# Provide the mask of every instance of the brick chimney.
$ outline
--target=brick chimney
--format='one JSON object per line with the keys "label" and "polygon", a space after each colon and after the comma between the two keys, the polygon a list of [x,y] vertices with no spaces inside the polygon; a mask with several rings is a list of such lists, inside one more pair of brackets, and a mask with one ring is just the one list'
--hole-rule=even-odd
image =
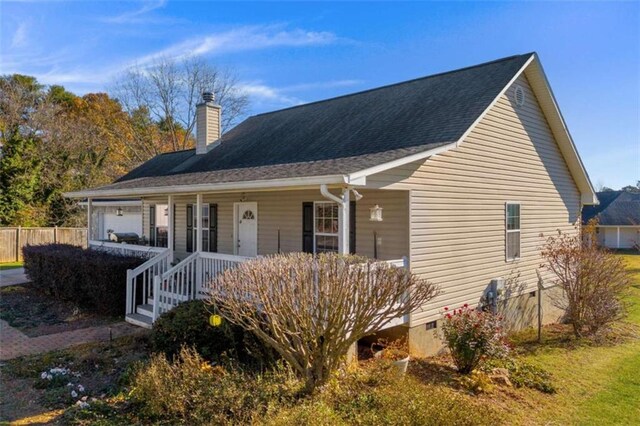
{"label": "brick chimney", "polygon": [[216,104],[213,92],[204,92],[202,102],[196,106],[196,155],[206,154],[208,145],[218,140],[221,135],[221,106]]}

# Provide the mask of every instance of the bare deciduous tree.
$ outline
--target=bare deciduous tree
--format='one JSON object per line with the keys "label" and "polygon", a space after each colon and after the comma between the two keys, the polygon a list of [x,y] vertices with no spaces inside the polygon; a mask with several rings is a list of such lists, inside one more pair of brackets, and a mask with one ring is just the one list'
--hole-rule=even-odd
{"label": "bare deciduous tree", "polygon": [[316,256],[300,253],[260,258],[224,272],[212,284],[212,303],[226,319],[252,332],[267,345],[275,349],[305,381],[307,391],[311,392],[326,381],[348,352],[350,346],[361,338],[377,331],[391,320],[416,310],[438,294],[437,287],[404,269],[358,257],[323,254]]}
{"label": "bare deciduous tree", "polygon": [[624,314],[623,297],[632,282],[622,260],[606,249],[599,247],[595,232],[596,223],[592,221],[582,229],[582,233],[569,234],[558,231],[558,235],[547,238],[542,254],[546,261],[540,268],[554,273],[556,283],[563,291],[563,297],[556,300],[556,305],[565,311],[567,320],[571,323],[577,338],[587,334],[594,335]]}
{"label": "bare deciduous tree", "polygon": [[[239,89],[236,76],[229,69],[221,69],[211,65],[198,57],[189,57],[178,60],[166,57],[158,59],[149,67],[133,67],[123,73],[114,83],[110,91],[122,104],[125,109],[132,115],[141,110],[147,110],[153,119],[162,124],[169,133],[174,150],[189,148],[196,121],[196,106],[201,100],[202,92],[213,91],[216,97],[216,102],[222,106],[222,131],[228,130],[245,112],[248,105],[248,96]],[[139,139],[144,142],[144,138]]]}

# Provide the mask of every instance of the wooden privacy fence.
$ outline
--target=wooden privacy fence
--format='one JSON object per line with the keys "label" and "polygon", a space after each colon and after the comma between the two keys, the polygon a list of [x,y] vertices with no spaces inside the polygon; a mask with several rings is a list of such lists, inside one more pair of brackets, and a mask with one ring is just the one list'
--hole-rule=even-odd
{"label": "wooden privacy fence", "polygon": [[87,232],[86,228],[48,227],[2,227],[0,230],[0,263],[7,262],[22,261],[22,248],[27,245],[41,245],[55,243],[59,243],[70,244],[85,247],[87,246]]}

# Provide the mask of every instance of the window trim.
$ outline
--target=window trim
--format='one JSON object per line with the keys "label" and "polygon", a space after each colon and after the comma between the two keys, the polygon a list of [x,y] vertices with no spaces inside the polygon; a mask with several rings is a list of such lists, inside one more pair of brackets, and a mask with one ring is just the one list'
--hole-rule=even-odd
{"label": "window trim", "polygon": [[[505,246],[504,250],[505,254],[505,262],[514,262],[520,260],[522,256],[522,225],[521,221],[522,217],[522,203],[518,201],[506,201],[504,205],[504,218],[505,240]],[[518,208],[518,230],[508,230],[508,206],[517,204]],[[519,233],[518,245],[518,256],[509,259],[508,246],[508,235],[511,233]]]}
{"label": "window trim", "polygon": [[[189,232],[189,228],[188,224],[189,220],[189,206],[191,206],[192,216],[191,218],[192,224],[191,228],[192,242],[191,252],[189,249],[188,241],[185,239],[185,251],[188,253],[192,253],[196,251],[198,234],[200,232],[200,238],[203,239],[204,231],[208,234],[208,247],[204,247],[204,241],[202,241],[203,248],[202,252],[211,252],[211,210],[212,206],[218,206],[214,203],[202,203],[201,206],[203,210],[206,206],[208,211],[207,219],[209,223],[207,228],[203,227],[200,231],[196,226],[197,203],[187,203],[185,209],[185,223],[186,231]],[[204,223],[204,212],[201,212],[201,218]]]}
{"label": "window trim", "polygon": [[[317,254],[317,243],[316,236],[323,236],[336,237],[339,244],[339,229],[337,233],[316,232],[316,206],[319,204],[323,204],[338,205],[333,201],[322,200],[318,201],[313,201],[313,217],[312,222],[313,228],[312,226],[313,232],[313,254]],[[336,253],[339,252],[339,248],[336,249]]]}
{"label": "window trim", "polygon": [[[169,204],[155,203],[153,206],[154,215],[153,220],[153,246],[156,247],[168,248],[168,229],[170,225],[167,220],[167,226],[159,226],[158,224],[157,215],[161,210],[164,214],[164,208],[169,209]],[[167,233],[167,245],[158,245],[159,241],[158,234],[159,236],[158,229],[166,227]]]}

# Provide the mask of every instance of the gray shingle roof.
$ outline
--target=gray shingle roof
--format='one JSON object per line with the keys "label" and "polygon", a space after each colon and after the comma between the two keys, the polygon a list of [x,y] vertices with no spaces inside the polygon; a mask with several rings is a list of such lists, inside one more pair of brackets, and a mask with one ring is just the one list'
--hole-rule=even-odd
{"label": "gray shingle roof", "polygon": [[585,206],[583,209],[583,222],[585,223],[594,218],[597,218],[600,225],[611,226],[633,225],[640,226],[640,193],[634,193],[622,191],[607,191],[596,193],[601,204],[593,206]]}
{"label": "gray shingle roof", "polygon": [[457,141],[484,111],[533,54],[526,54],[506,58],[458,70],[417,79],[357,93],[250,117],[223,136],[220,144],[202,156],[196,156],[193,150],[160,155],[143,164],[104,189],[115,189],[239,181],[338,174],[346,174]]}

